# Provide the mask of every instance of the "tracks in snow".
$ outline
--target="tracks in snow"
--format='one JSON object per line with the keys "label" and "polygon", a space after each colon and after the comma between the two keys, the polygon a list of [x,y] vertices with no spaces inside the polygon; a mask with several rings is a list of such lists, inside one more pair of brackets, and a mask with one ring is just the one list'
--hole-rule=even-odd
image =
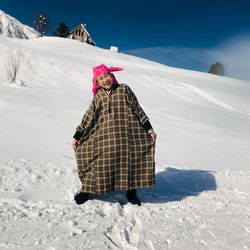
{"label": "tracks in snow", "polygon": [[[81,206],[75,205],[73,201],[74,192],[77,188],[76,182],[77,178],[72,166],[60,164],[35,162],[23,160],[16,161],[0,159],[0,166],[0,249],[23,249],[32,250],[43,249],[47,250],[92,249],[156,250],[163,249],[250,249],[250,205],[249,191],[250,171],[227,171],[214,173],[217,184],[217,189],[204,191],[197,195],[186,195],[185,199],[177,200],[171,199],[171,192],[169,196],[169,201],[158,196],[155,201],[150,201],[150,192],[138,192],[144,204],[140,207],[129,204],[121,205],[115,200],[122,200],[121,195],[107,196],[106,200],[96,199],[90,200]],[[61,193],[61,197],[55,196],[55,191]],[[174,178],[184,182],[185,178]],[[43,192],[47,191],[47,197]],[[163,178],[168,182],[168,178]]]}
{"label": "tracks in snow", "polygon": [[173,80],[161,78],[144,75],[142,75],[143,78],[153,83],[166,91],[172,95],[173,95],[187,102],[193,103],[197,103],[198,102],[194,100],[193,95],[198,96],[203,100],[225,109],[242,113],[246,115],[250,115],[241,111],[237,110],[227,103],[216,98],[202,90],[197,87],[191,85],[180,81]]}

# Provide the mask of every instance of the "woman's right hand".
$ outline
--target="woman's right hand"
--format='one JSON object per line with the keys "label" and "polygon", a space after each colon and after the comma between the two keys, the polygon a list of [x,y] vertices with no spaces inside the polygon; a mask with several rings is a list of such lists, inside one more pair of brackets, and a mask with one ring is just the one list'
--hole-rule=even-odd
{"label": "woman's right hand", "polygon": [[73,138],[72,143],[73,150],[76,151],[77,145],[78,145],[78,141],[77,140]]}
{"label": "woman's right hand", "polygon": [[156,141],[157,135],[155,132],[152,132],[150,135],[153,141]]}

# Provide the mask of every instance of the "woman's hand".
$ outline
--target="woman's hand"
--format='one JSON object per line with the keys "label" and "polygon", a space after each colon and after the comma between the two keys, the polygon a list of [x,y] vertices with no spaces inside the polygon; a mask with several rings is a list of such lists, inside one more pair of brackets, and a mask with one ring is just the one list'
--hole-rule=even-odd
{"label": "woman's hand", "polygon": [[157,134],[155,132],[152,132],[150,135],[154,142],[155,140],[156,142]]}
{"label": "woman's hand", "polygon": [[73,150],[76,151],[77,145],[78,145],[78,141],[77,140],[73,138],[72,143]]}

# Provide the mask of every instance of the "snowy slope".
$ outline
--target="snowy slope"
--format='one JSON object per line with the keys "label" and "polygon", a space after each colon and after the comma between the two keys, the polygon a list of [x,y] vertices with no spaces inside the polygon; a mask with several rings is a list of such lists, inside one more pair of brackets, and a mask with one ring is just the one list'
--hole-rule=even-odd
{"label": "snowy slope", "polygon": [[25,39],[29,39],[38,37],[38,32],[28,26],[21,23],[18,20],[11,16],[0,10],[0,36],[8,37],[13,38]]}
{"label": "snowy slope", "polygon": [[[0,249],[160,249],[250,249],[250,185],[250,153],[250,83],[224,77],[220,77],[204,73],[173,68],[138,58],[98,48],[67,39],[46,37],[33,40],[21,40],[0,38],[0,118]],[[73,196],[78,190],[80,184],[77,176],[74,155],[71,145],[72,136],[91,100],[91,75],[92,67],[100,63],[124,67],[124,71],[116,73],[117,79],[128,84],[136,94],[158,135],[156,146],[156,159],[157,187],[149,190],[140,190],[139,195],[143,202],[143,206],[139,208],[126,203],[124,192],[115,192],[108,195],[95,197],[82,206],[74,205]],[[9,48],[20,49],[25,53],[25,59],[17,78],[23,82],[26,86],[6,85],[7,79],[4,73],[4,62],[7,58]]]}
{"label": "snowy slope", "polygon": [[[159,134],[157,156],[157,162],[164,164],[171,164],[182,167],[190,166],[205,169],[225,169],[230,168],[245,169],[250,161],[249,144],[250,98],[249,100],[250,84],[246,82],[199,72],[178,69],[165,66],[134,57],[90,46],[66,39],[61,38],[41,38],[33,40],[24,40],[2,39],[0,45],[1,54],[3,59],[0,63],[1,71],[0,82],[5,83],[7,79],[4,73],[4,61],[7,57],[9,47],[21,48],[25,54],[26,59],[21,68],[18,77],[28,87],[24,88],[12,88],[1,85],[1,116],[3,120],[0,125],[1,129],[5,128],[4,139],[0,143],[1,149],[0,156],[8,156],[13,159],[25,158],[34,160],[65,161],[65,156],[74,157],[70,144],[72,134],[80,121],[92,98],[91,87],[92,66],[102,63],[124,67],[125,70],[117,74],[119,81],[129,84],[138,97],[141,104],[150,118],[153,126]],[[11,137],[15,138],[15,144],[9,148],[5,143]],[[36,141],[36,147],[32,144]]]}

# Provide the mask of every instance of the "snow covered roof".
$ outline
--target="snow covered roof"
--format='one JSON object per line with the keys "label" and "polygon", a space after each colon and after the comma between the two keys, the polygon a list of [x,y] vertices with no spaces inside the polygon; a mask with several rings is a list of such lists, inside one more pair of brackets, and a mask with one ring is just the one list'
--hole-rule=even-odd
{"label": "snow covered roof", "polygon": [[70,34],[74,32],[74,31],[80,27],[80,28],[84,29],[84,30],[87,34],[87,36],[91,38],[91,41],[95,44],[96,44],[90,35],[86,28],[86,24],[80,24],[77,26],[68,33]]}

